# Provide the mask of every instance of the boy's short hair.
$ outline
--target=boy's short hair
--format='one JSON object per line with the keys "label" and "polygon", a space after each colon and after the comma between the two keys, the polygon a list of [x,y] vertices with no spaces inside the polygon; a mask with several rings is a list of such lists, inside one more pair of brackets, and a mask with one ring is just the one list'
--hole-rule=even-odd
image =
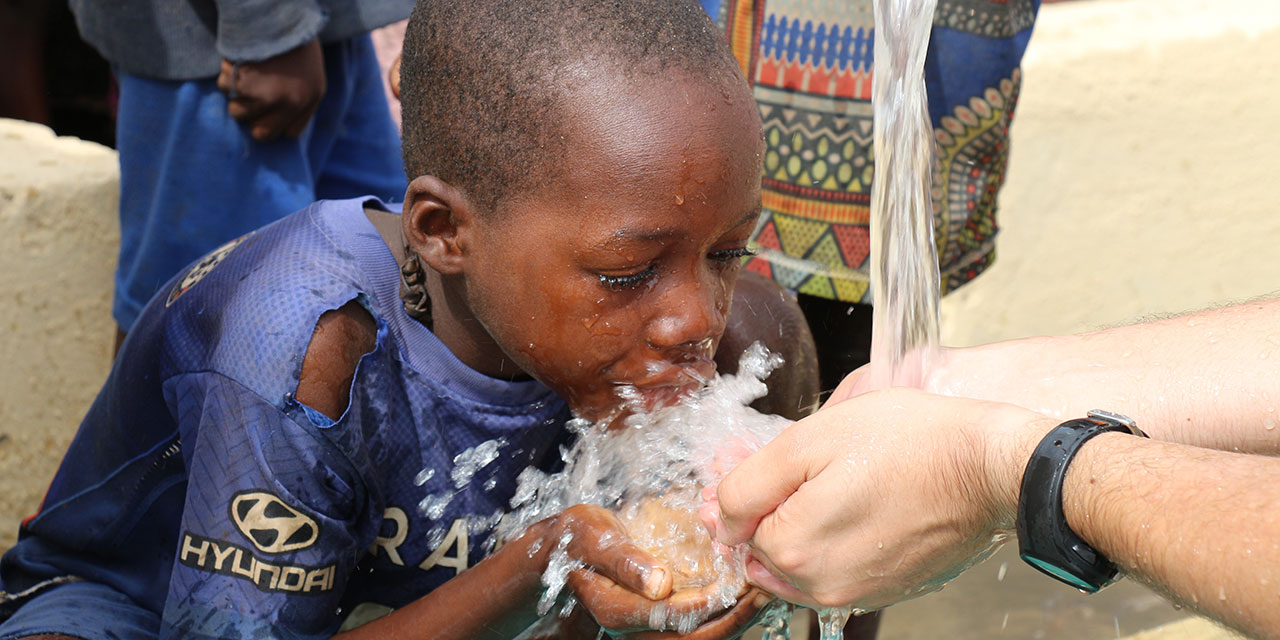
{"label": "boy's short hair", "polygon": [[557,164],[564,159],[565,126],[571,124],[572,111],[566,97],[575,80],[562,73],[571,67],[596,68],[620,79],[676,71],[714,83],[735,82],[745,89],[746,85],[722,34],[695,0],[418,0],[407,29],[402,60],[403,157],[408,178],[431,174],[463,191],[479,207],[491,211],[505,196],[525,191],[556,175]]}

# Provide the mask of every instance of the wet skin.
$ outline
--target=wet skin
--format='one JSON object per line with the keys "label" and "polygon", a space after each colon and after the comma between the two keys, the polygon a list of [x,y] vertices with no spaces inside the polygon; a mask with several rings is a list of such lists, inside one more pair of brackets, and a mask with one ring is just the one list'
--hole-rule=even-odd
{"label": "wet skin", "polygon": [[[755,104],[741,79],[723,91],[705,79],[686,80],[676,72],[619,82],[618,75],[577,76],[568,105],[575,109],[556,178],[493,211],[478,211],[463,193],[432,175],[411,182],[402,218],[403,237],[426,266],[434,332],[462,362],[488,375],[503,378],[536,377],[566,398],[579,414],[596,420],[616,412],[618,384],[636,384],[646,404],[667,403],[714,371],[712,356],[725,326],[741,253],[758,216],[761,136]],[[483,561],[422,598],[342,637],[473,637],[479,633],[514,635],[532,623],[552,540],[571,539],[569,553],[589,567],[571,572],[567,584],[590,616],[579,629],[561,629],[569,636],[595,637],[600,626],[638,638],[666,638],[675,634],[648,630],[652,610],[698,609],[702,599],[672,591],[673,578],[657,559],[630,543],[618,518],[599,506],[577,505],[536,524]],[[372,346],[372,322],[357,304],[323,315],[304,360],[297,398],[324,411],[341,414],[358,355]],[[735,637],[772,598],[752,588],[730,607],[683,638],[702,640]]]}
{"label": "wet skin", "polygon": [[404,223],[409,245],[436,273],[429,279],[434,333],[466,364],[493,377],[535,377],[566,398],[577,414],[595,421],[617,412],[619,384],[634,384],[647,408],[670,403],[715,372],[712,357],[725,326],[741,256],[759,214],[762,140],[754,104],[742,91],[728,92],[706,82],[681,79],[645,78],[624,86],[601,74],[583,74],[571,100],[578,108],[566,133],[566,152],[556,178],[528,194],[502,202],[493,212],[478,211],[461,192],[430,176],[416,178],[407,193]]}

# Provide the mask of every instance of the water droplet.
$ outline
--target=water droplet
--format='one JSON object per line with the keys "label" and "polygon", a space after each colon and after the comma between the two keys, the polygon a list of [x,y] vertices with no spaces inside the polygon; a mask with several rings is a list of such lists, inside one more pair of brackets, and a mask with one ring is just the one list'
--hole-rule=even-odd
{"label": "water droplet", "polygon": [[444,511],[456,494],[447,492],[434,496],[429,496],[423,499],[419,504],[419,509],[422,514],[433,520],[439,519],[443,515]]}
{"label": "water droplet", "polygon": [[1227,598],[1224,586],[1220,586],[1218,594],[1218,599],[1221,601],[1225,601]]}
{"label": "water droplet", "polygon": [[421,486],[431,479],[435,473],[435,468],[425,468],[416,475],[414,481],[415,486]]}
{"label": "water droplet", "polygon": [[503,437],[488,441],[467,449],[455,456],[453,461],[455,465],[450,474],[454,487],[460,489],[469,483],[475,473],[497,459],[501,448],[506,446],[507,442]]}
{"label": "water droplet", "polygon": [[997,575],[997,581],[1002,582],[1006,575],[1008,567],[1008,562],[1002,562],[998,570]]}
{"label": "water droplet", "polygon": [[879,541],[877,544],[877,549],[883,549],[884,547],[884,545],[883,541]]}
{"label": "water droplet", "polygon": [[685,201],[683,195],[681,194],[676,194],[675,197],[675,202],[678,206],[683,205],[684,201]]}

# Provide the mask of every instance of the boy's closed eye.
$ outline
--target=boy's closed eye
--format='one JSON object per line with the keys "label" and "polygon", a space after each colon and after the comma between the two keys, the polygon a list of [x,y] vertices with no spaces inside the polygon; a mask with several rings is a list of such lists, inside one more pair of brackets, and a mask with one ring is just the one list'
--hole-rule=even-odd
{"label": "boy's closed eye", "polygon": [[716,261],[724,263],[728,263],[735,259],[738,259],[755,255],[755,252],[746,247],[736,248],[711,252],[708,257]]}
{"label": "boy's closed eye", "polygon": [[612,291],[619,291],[635,288],[649,280],[656,275],[657,271],[654,265],[650,264],[644,270],[634,273],[623,275],[598,274],[602,286]]}
{"label": "boy's closed eye", "polygon": [[[657,266],[651,262],[641,270],[632,273],[618,274],[603,273],[597,274],[602,285],[612,291],[618,291],[635,288],[653,278],[657,273]],[[745,247],[714,251],[708,254],[708,258],[724,267],[733,265],[733,261],[746,257],[755,255],[753,251]]]}

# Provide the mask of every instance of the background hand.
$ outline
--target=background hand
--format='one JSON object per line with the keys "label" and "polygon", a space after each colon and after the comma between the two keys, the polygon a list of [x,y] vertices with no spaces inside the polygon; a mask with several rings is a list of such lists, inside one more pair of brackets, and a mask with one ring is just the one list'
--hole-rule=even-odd
{"label": "background hand", "polygon": [[218,88],[228,95],[228,114],[250,127],[251,136],[260,141],[268,141],[283,135],[295,138],[301,135],[314,114],[326,90],[326,81],[321,46],[318,40],[313,40],[294,49],[264,61],[233,63],[224,59],[217,81]]}
{"label": "background hand", "polygon": [[1013,406],[938,396],[903,388],[862,394],[826,408],[794,425],[737,468],[718,486],[718,501],[702,513],[723,543],[750,543],[755,561],[747,573],[756,583],[792,601],[811,606],[845,606],[874,610],[939,587],[993,549],[993,536],[1012,525],[1013,497],[1021,470],[1010,471],[1010,448],[996,442],[1024,433],[1036,439],[1026,425],[1044,420],[1030,411]]}

